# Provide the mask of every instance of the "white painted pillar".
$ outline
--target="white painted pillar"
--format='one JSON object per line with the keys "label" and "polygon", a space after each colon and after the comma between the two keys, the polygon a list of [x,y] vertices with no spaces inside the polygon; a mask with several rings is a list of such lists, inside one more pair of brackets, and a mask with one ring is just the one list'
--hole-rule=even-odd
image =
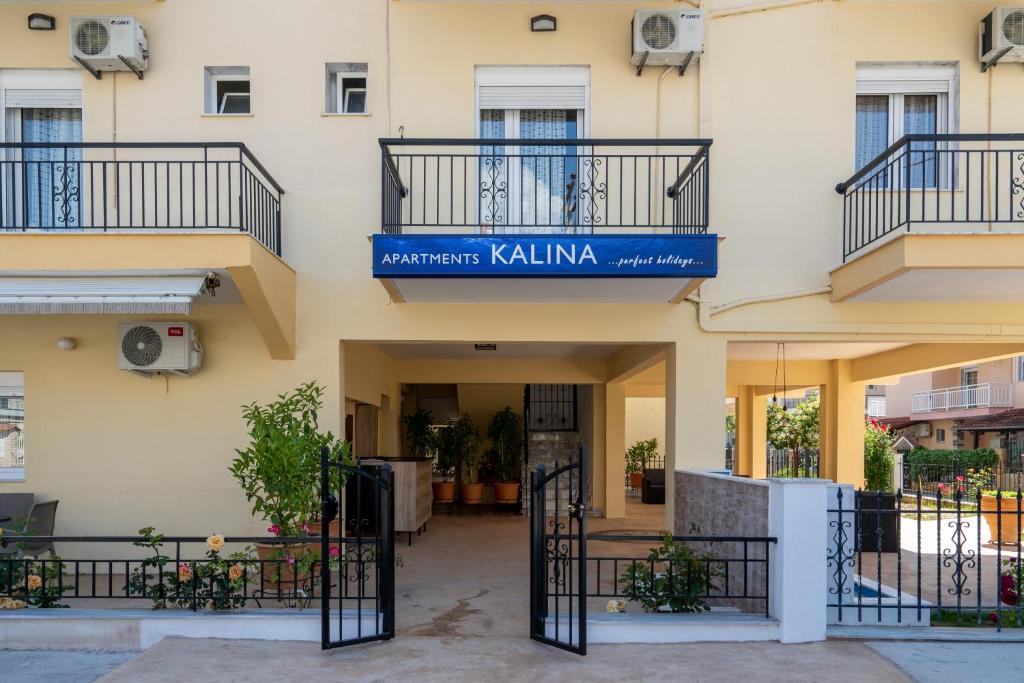
{"label": "white painted pillar", "polygon": [[675,529],[675,472],[685,470],[721,471],[724,466],[726,435],[725,431],[726,357],[726,338],[705,334],[700,334],[669,346],[666,352],[666,440],[665,457],[666,479],[666,529]]}
{"label": "white painted pillar", "polygon": [[780,623],[780,640],[784,644],[825,640],[827,616],[827,559],[826,555],[827,495],[828,480],[816,479],[771,479],[769,483],[769,534],[778,539],[770,555],[770,613]]}

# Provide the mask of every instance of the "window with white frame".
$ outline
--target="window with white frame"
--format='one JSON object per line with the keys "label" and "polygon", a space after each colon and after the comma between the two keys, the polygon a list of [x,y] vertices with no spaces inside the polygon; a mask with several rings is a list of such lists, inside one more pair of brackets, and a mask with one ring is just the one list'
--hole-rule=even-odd
{"label": "window with white frame", "polygon": [[24,389],[23,374],[19,372],[0,372],[0,481],[19,481],[25,479],[25,448]]}
{"label": "window with white frame", "polygon": [[[876,65],[860,64],[857,69],[856,116],[856,169],[862,168],[905,135],[955,133],[957,128],[956,107],[958,99],[958,67],[954,64],[896,64]],[[949,146],[935,141],[920,141],[913,143],[905,159],[909,159],[910,186],[916,188],[935,188],[949,185],[952,174],[952,154],[942,154]],[[906,183],[902,174],[898,180],[883,175],[878,178],[878,186],[885,187],[891,182]],[[891,167],[896,173],[906,168],[905,161]]]}
{"label": "window with white frame", "polygon": [[1021,357],[1017,357],[1017,382],[1024,382],[1024,356],[1019,356]]}
{"label": "window with white frame", "polygon": [[325,64],[325,111],[329,113],[352,114],[368,114],[367,94],[368,76],[368,64],[356,62],[340,62]]}
{"label": "window with white frame", "polygon": [[252,113],[251,102],[251,87],[250,68],[246,66],[225,66],[219,67],[209,66],[204,69],[204,86],[205,106],[204,110],[206,114],[227,115],[247,115]]}

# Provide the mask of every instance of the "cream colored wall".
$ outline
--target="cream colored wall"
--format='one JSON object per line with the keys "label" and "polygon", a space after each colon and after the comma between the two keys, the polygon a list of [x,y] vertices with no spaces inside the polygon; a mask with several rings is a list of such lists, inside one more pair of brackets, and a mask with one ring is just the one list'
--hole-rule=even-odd
{"label": "cream colored wall", "polygon": [[888,418],[907,417],[911,416],[912,406],[912,397],[915,392],[930,391],[933,387],[933,373],[927,372],[902,377],[897,384],[886,386],[886,413]]}
{"label": "cream colored wall", "polygon": [[631,397],[627,396],[625,400],[626,417],[625,422],[625,430],[627,447],[641,440],[652,438],[657,438],[659,443],[659,453],[664,454],[665,432],[665,398]]}
{"label": "cream colored wall", "polygon": [[[727,339],[895,339],[915,341],[1024,339],[1024,307],[1015,303],[941,304],[830,304],[825,295],[740,307],[713,316],[707,304],[699,321],[693,305],[394,305],[371,275],[368,236],[379,228],[379,137],[403,131],[410,136],[473,136],[473,66],[480,64],[586,64],[591,67],[591,136],[654,136],[657,68],[637,78],[627,59],[629,18],[636,7],[668,3],[536,3],[309,0],[295,16],[269,0],[178,0],[152,3],[13,3],[0,5],[0,66],[69,69],[66,29],[70,15],[131,13],[147,26],[153,57],[144,82],[128,74],[83,80],[86,140],[110,141],[116,124],[117,140],[238,140],[246,143],[287,190],[282,207],[284,258],[298,273],[295,361],[271,361],[248,313],[231,307],[199,306],[194,314],[207,350],[207,366],[189,380],[142,380],[114,370],[115,317],[0,317],[0,369],[26,372],[28,479],[24,484],[0,484],[0,491],[29,490],[62,500],[58,532],[128,533],[147,523],[175,533],[259,531],[225,468],[233,449],[245,443],[238,405],[268,398],[312,377],[328,386],[324,426],[340,430],[344,396],[391,403],[381,446],[397,447],[397,383],[436,375],[468,383],[476,371],[466,362],[395,362],[383,389],[368,365],[354,363],[339,340],[645,342],[672,344],[666,388],[666,454],[673,467],[720,467]],[[823,287],[839,256],[840,202],[831,187],[853,171],[854,71],[857,60],[960,60],[960,131],[985,131],[990,78],[992,131],[1017,131],[1024,72],[1003,66],[983,77],[976,66],[976,21],[989,6],[971,2],[883,3],[848,0],[726,17],[723,3],[709,2],[708,52],[682,79],[671,72],[662,82],[662,136],[712,136],[712,228],[723,236],[719,277],[699,291],[705,304]],[[221,118],[202,115],[204,65],[250,65],[254,116]],[[322,117],[325,61],[369,62],[369,117]],[[56,15],[57,32],[28,32],[23,25],[30,10]],[[600,369],[579,364],[552,381],[604,382]],[[531,35],[526,20],[543,11],[558,15],[559,31]],[[491,382],[526,382],[518,364],[477,375]],[[79,336],[80,349],[59,355],[53,346],[57,336]],[[558,363],[537,363],[545,379],[559,374]]]}

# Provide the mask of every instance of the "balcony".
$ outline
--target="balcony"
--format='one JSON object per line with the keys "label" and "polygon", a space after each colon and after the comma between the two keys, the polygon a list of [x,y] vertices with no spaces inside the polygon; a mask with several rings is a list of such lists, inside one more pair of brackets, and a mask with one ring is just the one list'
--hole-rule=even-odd
{"label": "balcony", "polygon": [[911,410],[913,414],[934,412],[965,411],[994,408],[1013,408],[1013,383],[982,383],[914,393],[912,397],[912,405]]}
{"label": "balcony", "polygon": [[[281,259],[281,187],[243,143],[0,143],[0,313],[189,313],[192,304],[246,303],[274,358],[289,358],[294,352],[294,273]],[[220,298],[206,283],[220,282]]]}
{"label": "balcony", "polygon": [[717,237],[708,233],[709,160],[710,140],[554,139],[382,139],[382,233],[373,237],[373,272],[396,301],[463,302],[492,301],[621,301],[674,302],[683,299],[705,279],[717,273]]}
{"label": "balcony", "polygon": [[835,189],[843,198],[842,221],[842,264],[831,272],[833,301],[913,301],[932,302],[1013,301],[1024,300],[1024,259],[1024,134],[906,135]]}

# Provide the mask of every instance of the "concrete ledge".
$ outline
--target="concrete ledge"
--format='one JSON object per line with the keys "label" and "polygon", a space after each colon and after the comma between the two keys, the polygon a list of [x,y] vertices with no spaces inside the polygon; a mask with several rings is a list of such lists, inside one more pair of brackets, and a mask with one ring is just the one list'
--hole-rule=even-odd
{"label": "concrete ledge", "polygon": [[[119,651],[147,649],[166,637],[278,640],[320,642],[320,609],[302,610],[242,610],[230,612],[208,611],[195,613],[177,610],[158,610],[29,609],[0,614],[0,647],[7,649],[43,650],[52,649],[114,650]],[[374,616],[363,616],[361,626],[354,610],[344,610],[340,624],[346,636],[353,638],[360,627],[363,634],[374,633]],[[332,611],[331,638],[339,637],[338,611]]]}
{"label": "concrete ledge", "polygon": [[847,626],[830,625],[827,629],[827,639],[932,641],[947,642],[991,642],[1024,643],[1024,629],[1016,628],[1005,629],[1000,632],[993,627],[945,627]]}
{"label": "concrete ledge", "polygon": [[[587,644],[644,643],[744,642],[757,641],[777,641],[779,637],[779,625],[777,621],[757,615],[746,614],[611,614],[587,616]],[[569,622],[567,613],[559,618],[559,634],[565,638]],[[549,617],[546,626],[546,635],[551,638],[555,637],[554,619]],[[572,637],[576,637],[574,625]]]}

